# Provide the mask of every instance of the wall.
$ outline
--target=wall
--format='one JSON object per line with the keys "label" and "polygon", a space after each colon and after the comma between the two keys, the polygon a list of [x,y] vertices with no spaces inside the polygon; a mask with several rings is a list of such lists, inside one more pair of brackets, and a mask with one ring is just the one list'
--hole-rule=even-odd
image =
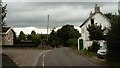
{"label": "wall", "polygon": [[[90,47],[92,45],[93,41],[88,41],[84,40],[83,43],[84,43],[83,46],[84,44],[84,49],[88,49],[88,47]],[[103,43],[106,41],[102,40],[97,41],[99,42],[100,46],[106,45]]]}
{"label": "wall", "polygon": [[13,43],[13,33],[11,29],[7,34],[4,34],[6,35],[2,37],[2,45],[13,45],[14,41]]}
{"label": "wall", "polygon": [[[85,49],[86,48],[89,46],[91,46],[92,42],[90,41],[89,40],[89,33],[86,29],[86,28],[90,23],[91,25],[91,19],[95,19],[94,20],[94,23],[98,23],[98,25],[101,24],[103,29],[105,27],[109,28],[110,25],[109,20],[107,20],[104,16],[99,13],[95,14],[92,18],[85,23],[87,24],[84,24],[81,28],[82,39],[84,40],[84,44],[83,44]],[[102,43],[101,42],[101,44],[102,44]]]}

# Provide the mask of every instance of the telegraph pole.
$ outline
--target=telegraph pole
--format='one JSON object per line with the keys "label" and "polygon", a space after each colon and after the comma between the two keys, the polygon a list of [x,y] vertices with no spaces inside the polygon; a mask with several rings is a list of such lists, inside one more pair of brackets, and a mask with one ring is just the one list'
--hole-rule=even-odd
{"label": "telegraph pole", "polygon": [[48,32],[49,26],[49,13],[48,15],[47,26],[47,43],[48,41],[48,34],[49,30]]}

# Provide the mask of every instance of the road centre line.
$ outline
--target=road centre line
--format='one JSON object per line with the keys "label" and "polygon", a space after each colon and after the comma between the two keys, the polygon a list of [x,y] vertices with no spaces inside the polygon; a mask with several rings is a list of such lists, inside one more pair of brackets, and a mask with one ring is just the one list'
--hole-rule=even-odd
{"label": "road centre line", "polygon": [[43,54],[42,58],[43,56],[42,63],[43,68],[44,68],[45,64],[45,56],[47,52],[52,51],[50,50],[46,50]]}

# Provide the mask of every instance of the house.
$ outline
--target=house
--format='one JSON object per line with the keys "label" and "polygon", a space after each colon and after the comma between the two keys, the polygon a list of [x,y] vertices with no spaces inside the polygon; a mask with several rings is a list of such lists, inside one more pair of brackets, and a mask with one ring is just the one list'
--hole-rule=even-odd
{"label": "house", "polygon": [[[107,28],[107,30],[110,26],[110,21],[100,10],[100,6],[99,6],[96,4],[94,8],[94,12],[90,12],[90,14],[88,18],[80,25],[81,31],[81,37],[83,40],[83,48],[87,48],[86,49],[90,46],[92,45],[92,41],[90,41],[89,37],[89,33],[86,29],[86,28],[89,24],[96,23],[99,25],[101,24],[102,26],[102,28]],[[101,40],[100,43],[100,45],[103,45],[103,40]],[[105,34],[108,32],[106,31],[104,32],[107,32],[103,34]]]}
{"label": "house", "polygon": [[1,35],[2,39],[1,37],[2,42],[1,40],[2,44],[3,45],[13,45],[14,43],[14,37],[15,33],[13,29],[11,28],[13,27],[3,26],[2,29],[2,34],[1,32],[2,37]]}

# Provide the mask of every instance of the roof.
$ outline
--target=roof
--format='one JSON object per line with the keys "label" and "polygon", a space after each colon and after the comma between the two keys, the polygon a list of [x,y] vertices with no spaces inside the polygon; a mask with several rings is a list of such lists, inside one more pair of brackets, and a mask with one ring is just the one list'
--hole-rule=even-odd
{"label": "roof", "polygon": [[85,23],[86,25],[87,21],[91,19],[95,14],[99,13],[105,17],[109,22],[110,20],[101,12],[96,12],[98,13],[94,13],[89,16],[80,26],[80,29]]}
{"label": "roof", "polygon": [[14,32],[12,29],[12,27],[8,27],[4,26],[6,27],[2,27],[2,34],[7,34],[9,30],[12,30]]}
{"label": "roof", "polygon": [[11,27],[2,27],[2,33],[6,33]]}

